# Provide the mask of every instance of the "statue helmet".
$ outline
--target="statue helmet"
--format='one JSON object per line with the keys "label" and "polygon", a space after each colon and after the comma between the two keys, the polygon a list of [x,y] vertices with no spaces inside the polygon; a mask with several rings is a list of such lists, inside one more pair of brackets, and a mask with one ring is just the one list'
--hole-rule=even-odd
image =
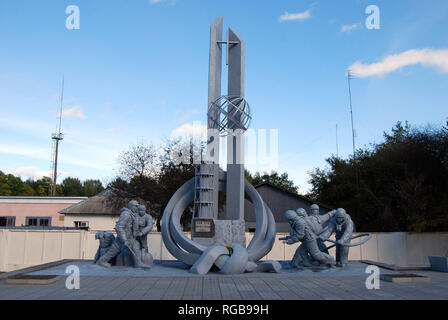
{"label": "statue helmet", "polygon": [[144,211],[146,211],[146,206],[142,205],[139,205],[138,207],[139,211],[141,209]]}
{"label": "statue helmet", "polygon": [[128,202],[128,208],[131,209],[132,209],[133,206],[137,206],[137,208],[139,204],[138,203],[136,200],[132,200]]}
{"label": "statue helmet", "polygon": [[105,234],[105,232],[103,231],[98,231],[100,232],[96,232],[95,237],[96,240],[104,238]]}
{"label": "statue helmet", "polygon": [[291,221],[296,219],[297,217],[297,215],[295,211],[291,210],[287,210],[284,214],[284,216],[287,221]]}
{"label": "statue helmet", "polygon": [[312,211],[313,210],[319,210],[319,206],[316,204],[314,204],[310,206],[310,210]]}
{"label": "statue helmet", "polygon": [[340,209],[337,209],[336,215],[336,219],[337,221],[341,221],[345,222],[346,221],[348,216],[346,212],[343,208],[338,208]]}
{"label": "statue helmet", "polygon": [[298,208],[296,211],[296,215],[300,217],[306,217],[307,215],[306,210],[302,208]]}

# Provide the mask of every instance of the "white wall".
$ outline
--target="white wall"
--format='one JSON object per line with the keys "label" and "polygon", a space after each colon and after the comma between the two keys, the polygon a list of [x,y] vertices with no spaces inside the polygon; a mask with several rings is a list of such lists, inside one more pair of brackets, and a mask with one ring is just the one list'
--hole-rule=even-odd
{"label": "white wall", "polygon": [[[64,259],[83,259],[88,260],[93,259],[98,247],[98,240],[95,240],[95,231],[72,230],[44,230],[0,229],[0,272],[5,272],[59,260]],[[370,260],[403,267],[410,266],[429,266],[428,255],[445,255],[448,250],[448,233],[425,233],[419,234],[397,233],[375,233],[370,241],[360,247],[350,248],[349,260]],[[155,259],[171,260],[175,259],[167,250],[163,243],[160,232],[149,233],[148,239],[149,249]],[[299,244],[291,245],[286,245],[276,239],[273,249],[263,260],[271,259],[276,260],[290,260]],[[253,237],[253,233],[246,233],[246,246]],[[277,234],[277,238],[282,237],[288,234]],[[329,252],[335,256],[334,248]]]}
{"label": "white wall", "polygon": [[89,221],[89,227],[91,231],[113,231],[118,220],[119,216],[115,215],[88,215],[84,214],[80,215],[72,214],[66,214],[64,220],[64,227],[75,227],[74,221]]}

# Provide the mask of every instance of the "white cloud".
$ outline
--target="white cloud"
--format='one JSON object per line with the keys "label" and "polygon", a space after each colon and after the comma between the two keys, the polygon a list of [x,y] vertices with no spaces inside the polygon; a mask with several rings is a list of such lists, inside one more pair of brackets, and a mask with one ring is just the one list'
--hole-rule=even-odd
{"label": "white cloud", "polygon": [[185,136],[195,136],[206,135],[207,130],[207,126],[206,125],[202,125],[198,122],[195,122],[193,125],[189,123],[184,124],[174,129],[171,134],[172,137]]}
{"label": "white cloud", "polygon": [[360,22],[352,25],[343,25],[341,28],[341,32],[348,32],[354,30],[362,26],[361,22]]}
{"label": "white cloud", "polygon": [[162,1],[160,0],[149,0],[149,2],[152,6],[152,4],[160,3]]}
{"label": "white cloud", "polygon": [[[71,146],[68,146],[65,138],[64,143],[64,151],[60,153],[60,159],[59,163],[64,164],[62,163],[97,169],[104,169],[104,164],[106,160],[113,158],[112,147],[106,148],[105,143],[101,146],[95,145],[85,145],[84,148],[78,148],[72,149]],[[51,149],[40,148],[28,145],[18,145],[20,144],[13,145],[0,145],[0,153],[16,155],[48,161],[49,165],[51,164],[49,160],[51,153]],[[97,160],[94,163],[91,159],[91,155],[95,155]],[[70,141],[70,145],[76,145],[76,144]],[[83,150],[84,151],[80,154],[79,150]],[[81,157],[85,157],[87,159],[81,159]],[[70,147],[70,150],[66,148]]]}
{"label": "white cloud", "polygon": [[[29,166],[27,167],[23,167],[12,170],[10,173],[15,176],[24,176],[22,175],[29,176],[33,176],[33,174],[37,168],[38,167],[33,166]],[[49,174],[49,171],[45,173]]]}
{"label": "white cloud", "polygon": [[8,145],[0,145],[0,153],[11,154],[29,157],[40,159],[45,159],[46,161],[49,157],[49,149],[42,148],[29,146],[21,146],[17,144],[11,145],[12,144]]}
{"label": "white cloud", "polygon": [[73,117],[75,117],[81,119],[85,119],[86,117],[84,114],[80,105],[76,105],[72,107],[67,109],[62,110],[62,118]]}
{"label": "white cloud", "polygon": [[40,136],[44,137],[49,136],[48,132],[50,132],[55,129],[47,123],[39,121],[35,119],[31,120],[24,118],[23,116],[19,117],[8,117],[7,115],[3,115],[0,118],[0,126],[8,128],[12,130],[17,131],[23,134],[25,132],[29,133],[36,137]]}
{"label": "white cloud", "polygon": [[302,21],[311,18],[310,10],[306,10],[306,11],[299,13],[291,13],[285,12],[285,14],[281,16],[280,15],[279,21],[289,21],[300,20]]}
{"label": "white cloud", "polygon": [[409,50],[405,52],[394,55],[391,55],[384,58],[379,62],[370,64],[364,64],[358,61],[351,65],[349,69],[353,75],[361,77],[384,76],[403,67],[411,65],[422,64],[423,66],[432,67],[442,72],[448,72],[448,49],[435,50],[427,48],[422,50],[417,49]]}
{"label": "white cloud", "polygon": [[199,111],[198,109],[194,109],[183,113],[179,118],[175,119],[174,118],[174,122],[179,123],[184,123],[190,120],[194,115],[199,113]]}
{"label": "white cloud", "polygon": [[[34,166],[29,166],[27,167],[23,167],[12,170],[10,173],[15,176],[30,178],[34,180],[42,179],[44,177],[50,177],[52,172],[48,171],[39,171],[37,170],[38,168]],[[64,176],[68,176],[70,174],[67,172],[58,172],[58,177]]]}

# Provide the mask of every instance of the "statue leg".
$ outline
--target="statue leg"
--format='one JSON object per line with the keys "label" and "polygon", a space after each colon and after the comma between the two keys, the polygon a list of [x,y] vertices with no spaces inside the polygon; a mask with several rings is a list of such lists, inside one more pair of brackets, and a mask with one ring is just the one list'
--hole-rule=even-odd
{"label": "statue leg", "polygon": [[148,246],[147,235],[145,235],[141,237],[140,240],[141,245],[142,249],[145,249],[143,250],[148,251]]}
{"label": "statue leg", "polygon": [[334,258],[330,255],[320,251],[316,240],[311,240],[313,241],[308,241],[305,243],[308,250],[312,258],[322,264],[333,266],[335,262]]}
{"label": "statue leg", "polygon": [[297,268],[302,261],[301,254],[300,256],[299,248],[297,248],[293,257],[291,261],[291,263],[292,267],[296,267]]}
{"label": "statue leg", "polygon": [[337,266],[344,267],[347,263],[348,265],[349,247],[346,247],[338,245],[337,244],[336,251],[336,256]]}
{"label": "statue leg", "polygon": [[301,243],[297,251],[298,251],[304,267],[312,267],[312,260],[309,254],[308,247],[307,249],[306,243]]}
{"label": "statue leg", "polygon": [[343,248],[339,245],[336,245],[336,261],[339,267],[340,264],[341,256],[341,248]]}
{"label": "statue leg", "polygon": [[122,243],[117,237],[104,255],[102,255],[96,263],[97,264],[104,267],[110,267],[110,261],[117,256],[120,252],[123,244]]}
{"label": "statue leg", "polygon": [[317,241],[318,246],[320,251],[325,253],[328,254],[329,254],[328,249],[327,251],[327,247],[322,239],[318,238]]}
{"label": "statue leg", "polygon": [[94,263],[96,263],[99,259],[101,255],[101,253],[100,255],[101,249],[99,248],[96,253],[94,259]]}
{"label": "statue leg", "polygon": [[132,249],[136,256],[134,256],[134,267],[140,268],[149,269],[152,267],[152,255],[149,259],[146,254],[147,250],[141,247],[141,242],[135,239],[132,242]]}

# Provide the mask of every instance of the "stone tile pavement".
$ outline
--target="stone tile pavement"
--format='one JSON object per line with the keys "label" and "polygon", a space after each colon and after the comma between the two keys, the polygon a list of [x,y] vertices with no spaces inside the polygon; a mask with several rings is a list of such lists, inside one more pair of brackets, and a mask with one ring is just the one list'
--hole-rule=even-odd
{"label": "stone tile pavement", "polygon": [[[286,272],[278,274],[259,274],[228,276],[216,275],[192,276],[187,272],[170,273],[169,277],[159,273],[142,276],[131,276],[123,274],[119,276],[110,276],[86,275],[81,277],[79,290],[68,290],[65,286],[65,277],[57,282],[49,285],[13,285],[0,282],[0,300],[32,299],[73,300],[98,300],[102,299],[125,300],[418,300],[422,299],[439,300],[448,300],[448,274],[429,271],[420,271],[412,273],[431,277],[432,283],[408,283],[400,284],[381,281],[379,290],[366,290],[365,282],[367,275],[362,275],[357,272],[346,273],[292,272]],[[45,270],[48,274],[57,274],[57,268]]]}

